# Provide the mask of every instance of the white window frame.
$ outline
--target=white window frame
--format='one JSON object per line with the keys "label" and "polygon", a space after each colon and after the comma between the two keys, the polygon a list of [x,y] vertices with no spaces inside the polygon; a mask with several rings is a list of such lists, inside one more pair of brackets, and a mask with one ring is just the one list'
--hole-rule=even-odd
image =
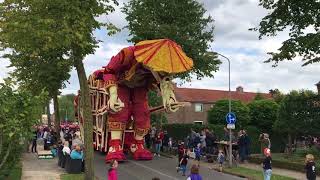
{"label": "white window frame", "polygon": [[204,122],[202,121],[195,121],[192,123],[196,124],[200,124],[200,122],[202,126]]}
{"label": "white window frame", "polygon": [[[202,103],[195,103],[195,112],[202,112],[205,110],[203,109],[204,107]],[[201,110],[198,110],[197,107],[200,106],[201,108]]]}

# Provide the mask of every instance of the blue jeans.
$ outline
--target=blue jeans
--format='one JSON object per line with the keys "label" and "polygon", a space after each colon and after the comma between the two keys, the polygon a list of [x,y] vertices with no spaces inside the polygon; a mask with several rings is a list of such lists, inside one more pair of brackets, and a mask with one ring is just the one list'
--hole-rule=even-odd
{"label": "blue jeans", "polygon": [[159,154],[160,152],[161,144],[160,143],[158,144],[157,142],[156,147],[156,153]]}
{"label": "blue jeans", "polygon": [[270,180],[271,179],[272,171],[271,169],[266,169],[268,170],[263,170],[264,180]]}
{"label": "blue jeans", "polygon": [[187,169],[186,165],[180,165],[180,169],[182,172],[184,176],[186,173],[186,169]]}

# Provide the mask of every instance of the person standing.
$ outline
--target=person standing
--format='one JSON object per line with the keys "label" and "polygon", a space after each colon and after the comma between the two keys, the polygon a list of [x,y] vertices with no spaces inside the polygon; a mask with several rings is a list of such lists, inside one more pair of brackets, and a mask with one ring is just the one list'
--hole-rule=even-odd
{"label": "person standing", "polygon": [[239,154],[240,158],[240,162],[244,162],[246,154],[246,150],[245,137],[243,133],[243,130],[240,130],[238,138]]}
{"label": "person standing", "polygon": [[156,127],[153,126],[151,129],[150,134],[150,136],[152,144],[152,148],[155,148],[156,132]]}
{"label": "person standing", "polygon": [[163,153],[164,151],[167,152],[168,151],[169,141],[169,136],[167,131],[165,130],[163,134],[162,146],[160,147],[162,147],[161,150]]}
{"label": "person standing", "polygon": [[185,151],[184,142],[181,142],[178,147],[178,167],[176,168],[180,168],[180,164],[181,160],[183,157],[185,153]]}
{"label": "person standing", "polygon": [[197,161],[198,165],[199,166],[200,166],[201,152],[201,145],[200,142],[194,150],[195,156],[195,160]]}
{"label": "person standing", "polygon": [[172,138],[170,136],[168,143],[168,150],[170,154],[172,152],[173,142]]}
{"label": "person standing", "polygon": [[202,178],[200,174],[199,173],[199,167],[196,165],[192,165],[191,170],[191,174],[188,176],[187,180],[202,180]]}
{"label": "person standing", "polygon": [[271,147],[271,143],[269,137],[269,135],[265,133],[261,133],[259,138],[261,149],[261,153],[264,154],[264,149],[266,148],[270,149]]}
{"label": "person standing", "polygon": [[177,172],[182,171],[182,176],[185,176],[186,174],[187,166],[189,158],[190,151],[188,148],[188,150],[184,155],[180,162],[180,168],[177,169]]}
{"label": "person standing", "polygon": [[245,130],[243,130],[244,139],[245,145],[245,156],[244,161],[247,162],[247,160],[250,154],[250,148],[251,142],[250,138]]}
{"label": "person standing", "polygon": [[149,132],[149,134],[148,132],[144,138],[145,138],[145,143],[147,148],[150,149],[151,145],[151,132]]}
{"label": "person standing", "polygon": [[118,162],[116,160],[112,160],[110,163],[110,169],[108,171],[108,180],[118,180],[117,173]]}
{"label": "person standing", "polygon": [[305,163],[306,162],[305,168],[306,172],[306,176],[307,180],[316,180],[316,165],[314,161],[314,156],[311,154],[307,154],[306,157]]}
{"label": "person standing", "polygon": [[32,143],[31,152],[33,153],[37,153],[37,140],[38,130],[37,128],[34,132],[33,139],[32,138]]}
{"label": "person standing", "polygon": [[155,141],[155,151],[154,156],[156,156],[160,157],[160,152],[162,140],[161,135],[161,131],[158,133],[157,133]]}
{"label": "person standing", "polygon": [[201,148],[204,153],[206,150],[206,134],[204,130],[203,131],[202,129],[200,138],[201,144]]}
{"label": "person standing", "polygon": [[272,175],[272,163],[271,152],[269,148],[265,148],[264,151],[265,158],[262,165],[263,165],[263,172],[264,180],[270,180]]}
{"label": "person standing", "polygon": [[42,137],[44,142],[44,150],[48,150],[48,144],[47,143],[49,135],[48,133],[48,129],[46,128],[44,128],[44,132]]}

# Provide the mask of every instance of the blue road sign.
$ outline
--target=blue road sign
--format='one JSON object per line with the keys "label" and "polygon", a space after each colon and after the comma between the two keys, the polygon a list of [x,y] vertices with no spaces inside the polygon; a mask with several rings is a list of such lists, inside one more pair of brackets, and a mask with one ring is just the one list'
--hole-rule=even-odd
{"label": "blue road sign", "polygon": [[231,112],[226,115],[226,120],[227,124],[235,124],[236,122],[236,115],[233,113]]}

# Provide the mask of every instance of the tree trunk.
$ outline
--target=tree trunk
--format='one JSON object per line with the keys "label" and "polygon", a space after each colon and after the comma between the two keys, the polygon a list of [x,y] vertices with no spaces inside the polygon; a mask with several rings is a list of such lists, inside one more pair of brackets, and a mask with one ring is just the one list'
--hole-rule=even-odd
{"label": "tree trunk", "polygon": [[48,127],[51,127],[51,120],[50,107],[50,99],[47,104],[46,111],[47,111],[46,114],[47,112],[48,123]]}
{"label": "tree trunk", "polygon": [[288,154],[290,154],[291,156],[292,152],[292,136],[289,132],[288,135]]}
{"label": "tree trunk", "polygon": [[11,149],[11,144],[9,144],[5,155],[0,164],[0,170],[1,170],[3,166],[7,160],[7,159],[9,156]]}
{"label": "tree trunk", "polygon": [[3,146],[3,142],[2,131],[0,134],[0,158],[1,156]]}
{"label": "tree trunk", "polygon": [[60,115],[59,111],[58,96],[58,92],[56,92],[55,94],[54,92],[53,99],[54,106],[55,120],[55,129],[57,134],[57,138],[59,141],[60,137]]}
{"label": "tree trunk", "polygon": [[94,157],[93,150],[93,123],[91,111],[91,106],[89,94],[89,89],[87,81],[87,79],[82,59],[78,58],[76,58],[74,63],[77,71],[80,87],[80,98],[82,107],[84,122],[84,131],[85,159],[85,180],[93,180],[94,178],[94,170],[93,155]]}

